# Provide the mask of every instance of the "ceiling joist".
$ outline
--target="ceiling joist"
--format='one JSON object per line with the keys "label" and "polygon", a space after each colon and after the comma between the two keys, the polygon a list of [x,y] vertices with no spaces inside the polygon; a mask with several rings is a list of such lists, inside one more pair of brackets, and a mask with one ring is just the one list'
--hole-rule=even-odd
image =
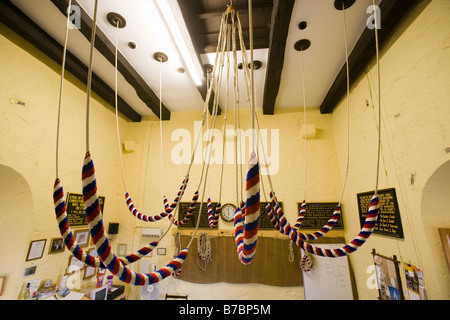
{"label": "ceiling joist", "polygon": [[[379,7],[381,15],[381,27],[378,31],[379,45],[380,51],[386,43],[388,38],[394,31],[401,20],[418,1],[416,0],[391,0],[387,1],[382,1]],[[375,57],[376,53],[375,37],[373,29],[366,28],[348,58],[350,78],[350,87],[360,76],[364,70]],[[332,113],[337,106],[339,102],[345,95],[347,91],[347,77],[346,66],[344,64],[320,106],[320,112],[323,114]]]}
{"label": "ceiling joist", "polygon": [[283,68],[286,45],[287,38],[295,0],[274,0],[274,4],[272,16],[272,27],[270,33],[269,55],[267,65],[266,82],[264,88],[263,107],[263,113],[267,115],[274,115],[275,103],[279,90]]}

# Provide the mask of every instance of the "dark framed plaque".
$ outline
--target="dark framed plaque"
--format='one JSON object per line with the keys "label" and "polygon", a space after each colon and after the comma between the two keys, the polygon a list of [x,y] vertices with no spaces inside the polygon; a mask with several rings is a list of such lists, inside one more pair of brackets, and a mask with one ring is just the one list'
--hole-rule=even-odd
{"label": "dark framed plaque", "polygon": [[[66,210],[68,218],[69,223],[71,227],[87,226],[87,220],[85,214],[84,206],[83,201],[83,195],[75,193],[68,193],[66,199]],[[99,196],[99,201],[102,213],[103,215],[104,210],[105,196]]]}
{"label": "dark framed plaque", "polygon": [[[303,221],[301,225],[301,229],[321,229],[325,225],[326,225],[336,209],[339,203],[337,202],[328,202],[324,203],[306,203],[306,212]],[[342,215],[342,207],[341,209],[340,218],[336,222],[333,229],[344,229]],[[300,210],[302,203],[298,203],[298,213]]]}
{"label": "dark framed plaque", "polygon": [[[395,188],[390,188],[388,189],[378,190],[378,194],[380,211],[376,225],[373,233],[386,236],[398,238],[403,238],[403,230]],[[370,202],[374,194],[374,190],[369,192],[359,193],[357,195],[358,206],[361,226],[362,227],[366,218]]]}
{"label": "dark framed plaque", "polygon": [[[271,223],[268,215],[266,210],[266,206],[267,202],[260,202],[260,218],[259,229],[266,230],[276,230],[272,223]],[[283,210],[283,204],[282,202],[278,202],[280,205]],[[273,213],[276,215],[276,212]]]}
{"label": "dark framed plaque", "polygon": [[[197,202],[191,217],[184,225],[180,226],[180,228],[195,228],[197,223],[198,215],[200,208],[200,202]],[[203,203],[201,216],[200,217],[199,228],[210,228],[208,220],[207,203]],[[191,202],[180,202],[178,208],[178,220],[180,221],[185,218],[189,208]],[[215,213],[217,202],[212,202],[212,209]]]}

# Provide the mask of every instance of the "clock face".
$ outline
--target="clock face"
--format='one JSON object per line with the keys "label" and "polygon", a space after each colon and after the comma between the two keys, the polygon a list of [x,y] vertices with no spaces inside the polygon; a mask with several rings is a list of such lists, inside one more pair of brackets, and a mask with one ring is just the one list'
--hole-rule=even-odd
{"label": "clock face", "polygon": [[237,207],[232,204],[225,204],[221,209],[220,214],[223,220],[230,222],[234,220],[234,215],[236,208]]}

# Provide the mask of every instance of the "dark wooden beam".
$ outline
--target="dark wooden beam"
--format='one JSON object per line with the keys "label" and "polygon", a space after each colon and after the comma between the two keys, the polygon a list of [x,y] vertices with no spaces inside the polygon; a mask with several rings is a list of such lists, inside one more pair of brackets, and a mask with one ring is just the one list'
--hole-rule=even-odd
{"label": "dark wooden beam", "polygon": [[286,42],[295,0],[273,0],[274,3],[272,17],[272,28],[270,34],[270,41],[265,85],[264,89],[263,106],[263,113],[266,114],[273,115],[274,113],[276,98],[278,94],[284,62]]}
{"label": "dark wooden beam", "polygon": [[[63,46],[60,44],[29,18],[13,4],[9,1],[0,1],[0,22],[4,23],[9,28],[15,32],[60,65],[62,64]],[[88,68],[68,50],[66,58],[66,69],[83,83],[87,83]],[[115,106],[115,92],[99,77],[93,72],[92,79],[92,91],[98,95],[111,105]],[[119,96],[118,105],[118,110],[130,120],[136,122],[141,122],[141,116]]]}
{"label": "dark wooden beam", "polygon": [[[159,98],[125,57],[118,51],[118,70],[129,84],[134,87],[138,96],[152,111],[158,118],[160,115],[160,105]],[[96,29],[95,48],[113,65],[115,65],[115,46],[98,27]],[[75,0],[71,4],[80,6],[81,16],[81,26],[80,31],[88,41],[91,41],[92,23],[92,19]],[[58,8],[60,12],[66,16],[69,0],[51,0],[52,3]],[[170,120],[171,113],[166,106],[162,105],[162,120]]]}
{"label": "dark wooden beam", "polygon": [[[400,21],[419,0],[385,0],[379,5],[381,16],[381,29],[378,30],[379,44],[380,51],[384,47],[388,38],[393,32]],[[376,56],[375,33],[373,29],[366,28],[348,58],[349,62],[350,86],[355,83],[364,70]],[[343,66],[320,106],[320,112],[323,114],[332,113],[339,102],[345,96],[347,89],[347,74],[345,62]]]}
{"label": "dark wooden beam", "polygon": [[[219,18],[219,21],[225,11],[226,7],[223,7],[222,10],[218,11],[214,11],[206,12],[199,14],[199,18],[202,19],[206,19]],[[262,3],[257,3],[253,5],[252,10],[253,13],[263,13],[267,12],[269,15],[272,11],[272,7],[267,7],[266,4]],[[234,6],[234,9],[239,12],[240,16],[248,16],[249,12],[248,9],[248,5],[244,6]]]}
{"label": "dark wooden beam", "polygon": [[[182,0],[178,0],[178,4],[180,8],[193,44],[195,50],[197,54],[197,58],[201,64],[202,59],[201,59],[200,55],[205,45],[205,41],[203,37],[195,36],[203,32],[206,28],[203,20],[199,18],[199,13],[203,10],[201,1]],[[206,80],[204,80],[201,86],[197,87],[199,92],[204,100],[206,99],[207,89]],[[208,110],[212,116],[214,97],[215,93],[213,92],[211,96],[210,100],[208,104]],[[221,113],[221,109],[219,104],[218,109],[218,115],[222,114]],[[204,78],[206,79],[206,73]],[[217,46],[217,40],[216,43]]]}

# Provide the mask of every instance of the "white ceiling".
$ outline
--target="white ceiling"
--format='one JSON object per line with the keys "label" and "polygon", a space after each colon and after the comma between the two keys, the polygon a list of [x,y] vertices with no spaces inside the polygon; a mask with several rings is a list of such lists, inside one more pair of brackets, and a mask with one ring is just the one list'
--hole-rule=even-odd
{"label": "white ceiling", "polygon": [[[162,101],[171,112],[203,109],[203,100],[197,88],[187,73],[179,73],[178,69],[184,66],[180,55],[172,42],[170,34],[153,0],[135,0],[131,1],[115,0],[103,1],[99,0],[97,25],[107,36],[115,44],[116,30],[106,19],[107,12],[116,12],[125,17],[127,24],[125,28],[119,30],[119,38],[118,47],[120,51],[158,96],[160,91],[160,72],[162,76]],[[304,38],[311,40],[311,47],[304,52],[306,97],[308,107],[319,107],[345,61],[343,11],[339,11],[334,8],[334,0],[297,0],[295,4],[287,41],[284,65],[279,93],[274,107],[281,108],[301,107],[303,104],[300,62],[301,53],[294,49],[295,42]],[[50,0],[12,0],[12,2],[57,41],[63,45],[66,19]],[[364,30],[369,15],[366,11],[367,7],[372,4],[372,0],[358,0],[352,7],[345,11],[347,24],[349,51],[350,53]],[[119,75],[119,95],[142,116],[153,115],[152,111],[140,100],[134,89],[123,77]],[[84,63],[88,66],[89,56],[89,43],[79,31],[75,29],[69,33],[68,49]],[[255,72],[256,90],[256,100],[259,108],[262,104],[268,53],[268,49],[254,50],[255,60],[261,60],[263,67]],[[97,51],[94,58],[94,72],[98,75],[110,86],[114,89],[114,67]],[[92,18],[94,4],[94,0],[77,0],[83,8]],[[166,62],[161,63],[153,59],[153,54],[159,51],[166,53],[170,59]],[[202,63],[213,63],[214,54],[201,55]],[[240,83],[241,100],[245,101],[247,95],[244,84]],[[298,25],[299,21],[308,21],[308,27],[304,30],[299,30]],[[128,47],[128,41],[134,41],[138,47],[134,50]],[[224,87],[221,96],[221,106],[225,104]]]}
{"label": "white ceiling", "polygon": [[[285,58],[279,93],[275,104],[275,108],[303,107],[301,68],[301,52],[295,50],[294,45],[298,40],[307,39],[311,42],[310,48],[303,52],[306,100],[306,107],[319,107],[339,72],[345,64],[344,14],[342,10],[336,10],[334,6],[334,0],[322,0],[318,1],[306,0],[297,0],[295,3],[286,45]],[[349,55],[366,27],[366,22],[369,16],[366,12],[368,6],[373,4],[373,0],[358,0],[349,8],[345,10],[348,48]],[[302,21],[306,21],[309,25],[306,29],[300,30],[297,25]],[[378,0],[377,4],[382,2]]]}

